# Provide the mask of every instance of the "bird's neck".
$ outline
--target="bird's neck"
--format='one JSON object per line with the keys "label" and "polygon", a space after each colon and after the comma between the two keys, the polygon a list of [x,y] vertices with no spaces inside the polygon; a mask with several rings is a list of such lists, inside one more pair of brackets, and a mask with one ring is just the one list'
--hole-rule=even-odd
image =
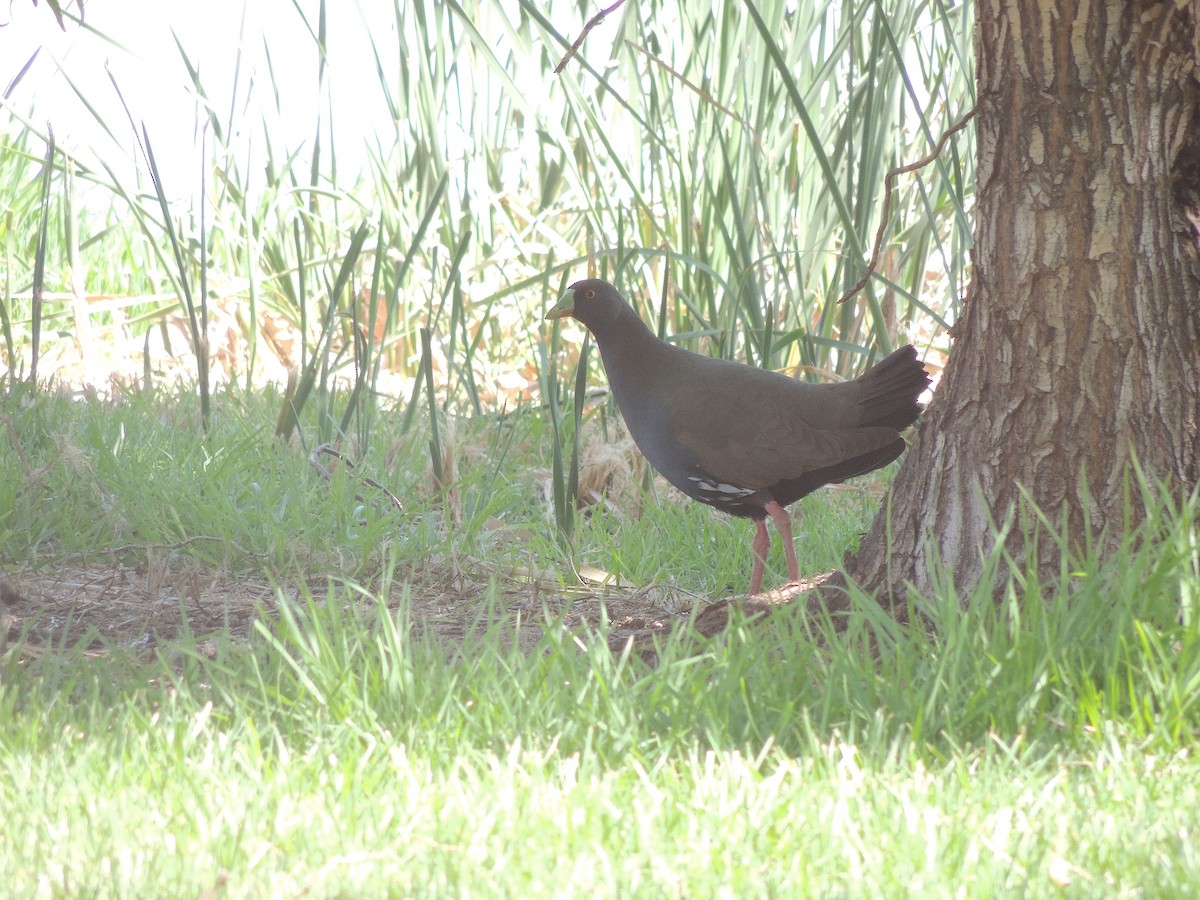
{"label": "bird's neck", "polygon": [[634,399],[633,382],[640,382],[643,393],[655,384],[660,369],[666,362],[671,350],[670,346],[655,336],[632,308],[626,306],[618,314],[603,322],[587,323],[601,354],[611,389],[621,405]]}
{"label": "bird's neck", "polygon": [[653,337],[648,328],[632,307],[624,302],[599,311],[591,310],[589,315],[582,320],[602,348],[606,344],[630,340],[635,341]]}

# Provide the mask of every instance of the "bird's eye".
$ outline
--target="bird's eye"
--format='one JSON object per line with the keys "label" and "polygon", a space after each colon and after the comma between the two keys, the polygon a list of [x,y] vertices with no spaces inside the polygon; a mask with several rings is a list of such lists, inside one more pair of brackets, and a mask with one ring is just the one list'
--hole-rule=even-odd
{"label": "bird's eye", "polygon": [[585,299],[594,299],[596,293],[594,289],[588,289],[585,293]]}

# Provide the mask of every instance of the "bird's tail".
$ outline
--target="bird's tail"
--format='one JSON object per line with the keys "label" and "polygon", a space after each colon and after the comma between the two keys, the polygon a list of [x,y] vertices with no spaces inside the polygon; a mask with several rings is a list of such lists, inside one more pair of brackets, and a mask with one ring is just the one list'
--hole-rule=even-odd
{"label": "bird's tail", "polygon": [[900,430],[912,424],[920,414],[923,408],[916,400],[930,386],[931,380],[923,365],[918,359],[915,347],[908,345],[895,351],[855,381],[858,391],[857,401],[862,410],[861,426],[885,426]]}

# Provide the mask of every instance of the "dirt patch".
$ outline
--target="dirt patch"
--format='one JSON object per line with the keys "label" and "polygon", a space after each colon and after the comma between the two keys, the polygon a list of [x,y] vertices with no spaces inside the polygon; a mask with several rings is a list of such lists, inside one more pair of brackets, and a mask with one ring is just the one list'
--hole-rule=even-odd
{"label": "dirt patch", "polygon": [[[257,620],[276,618],[282,603],[303,605],[307,593],[319,599],[327,596],[327,582],[275,584],[265,577],[235,577],[190,565],[177,569],[112,565],[64,567],[8,575],[0,592],[0,649],[26,632],[21,654],[36,657],[51,647],[83,645],[90,652],[103,653],[119,647],[150,659],[160,645],[194,640],[203,648],[220,635],[247,641]],[[490,573],[499,603],[487,604],[488,580],[430,565],[429,569],[407,572],[389,588],[389,606],[396,609],[407,602],[413,635],[433,634],[446,648],[456,648],[469,636],[499,624],[502,638],[528,651],[536,646],[549,622],[564,627],[584,640],[592,640],[600,624],[607,619],[610,647],[619,651],[632,637],[641,651],[650,650],[653,635],[663,635],[694,615],[698,624],[727,620],[729,601],[712,602],[675,588],[658,586],[637,589],[606,586],[570,588],[515,572],[503,580]],[[784,602],[796,593],[794,589],[773,595],[772,603]],[[338,591],[344,602],[348,592]]]}

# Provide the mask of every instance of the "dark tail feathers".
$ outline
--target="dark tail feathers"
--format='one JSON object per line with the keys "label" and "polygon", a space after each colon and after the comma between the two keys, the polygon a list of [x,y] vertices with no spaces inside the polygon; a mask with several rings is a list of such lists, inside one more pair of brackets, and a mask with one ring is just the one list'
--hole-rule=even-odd
{"label": "dark tail feathers", "polygon": [[930,385],[931,379],[919,360],[914,346],[907,345],[895,351],[857,379],[860,389],[858,402],[863,408],[862,425],[891,427],[900,430],[912,424],[923,410],[917,399]]}

